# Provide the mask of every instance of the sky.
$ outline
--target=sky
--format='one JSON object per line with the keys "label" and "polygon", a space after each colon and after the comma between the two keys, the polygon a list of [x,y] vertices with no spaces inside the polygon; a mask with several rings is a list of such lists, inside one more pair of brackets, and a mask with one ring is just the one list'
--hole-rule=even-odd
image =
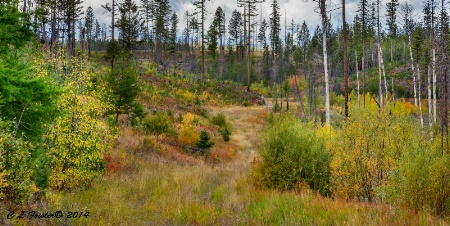
{"label": "sky", "polygon": [[[288,26],[293,19],[295,24],[300,24],[306,22],[312,35],[316,26],[320,24],[320,18],[315,9],[317,4],[311,0],[279,0],[283,28],[286,17]],[[233,10],[243,11],[243,8],[238,7],[236,0],[211,0],[206,3],[208,13],[205,28],[209,27],[216,9],[219,5],[225,10],[227,25]],[[100,24],[104,23],[109,27],[111,23],[110,15],[100,6],[112,0],[84,0],[83,5],[85,11],[88,6],[93,6],[95,17],[99,20]],[[179,30],[183,29],[185,25],[183,14],[188,10],[191,14],[195,9],[190,0],[170,0],[172,9],[179,17]],[[347,23],[351,23],[356,14],[357,6],[359,0],[346,0],[346,17]],[[271,10],[270,5],[274,0],[267,0],[259,6],[257,20],[259,22],[261,16],[268,21]],[[413,6],[414,10],[414,16],[417,18],[422,16],[422,0],[399,0],[400,4],[407,2]],[[341,9],[330,11],[331,17],[331,21],[334,27],[342,25],[342,20]],[[385,23],[385,5],[391,0],[381,0],[381,5],[380,14],[383,27]],[[331,0],[328,9],[338,9],[343,2],[339,0]],[[140,0],[136,0],[136,4],[140,5]],[[401,18],[397,16],[398,23]],[[120,2],[122,0],[115,0]]]}

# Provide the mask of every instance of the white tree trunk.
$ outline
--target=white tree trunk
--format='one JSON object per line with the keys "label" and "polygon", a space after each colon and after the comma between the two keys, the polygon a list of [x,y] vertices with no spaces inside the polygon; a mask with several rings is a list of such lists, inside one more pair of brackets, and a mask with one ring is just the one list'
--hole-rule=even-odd
{"label": "white tree trunk", "polygon": [[394,93],[394,78],[393,77],[391,78],[392,82],[392,99],[393,103],[395,100],[394,96],[395,98]]}
{"label": "white tree trunk", "polygon": [[424,127],[423,116],[421,100],[421,86],[420,69],[419,64],[417,64],[417,74],[418,82],[417,80],[418,88],[418,100],[419,108],[420,118],[421,128],[423,129]]}
{"label": "white tree trunk", "polygon": [[327,54],[326,36],[326,32],[324,16],[322,16],[322,38],[323,50],[323,54],[324,60],[323,58],[324,68],[325,83],[326,107],[326,124],[329,125],[331,124],[330,113],[330,106],[329,87],[328,69]]}
{"label": "white tree trunk", "polygon": [[432,109],[432,101],[431,82],[431,78],[430,65],[428,66],[427,81],[427,90],[428,110],[428,116],[430,131],[430,136],[431,140],[433,138],[432,125],[433,120]]}
{"label": "white tree trunk", "polygon": [[386,99],[387,97],[388,88],[387,83],[385,69],[384,65],[383,54],[382,49],[380,46],[381,62],[381,68],[383,73],[384,81],[385,90],[386,94]]}
{"label": "white tree trunk", "polygon": [[[379,83],[379,102],[380,108],[383,108],[383,97],[382,84],[381,67],[381,57],[380,48],[381,50],[380,43],[380,38],[378,37],[377,46],[378,44],[378,65]],[[379,34],[378,35],[379,37]]]}
{"label": "white tree trunk", "polygon": [[357,93],[358,107],[360,104],[360,89],[359,76],[358,61],[357,52],[355,49],[355,66],[356,70],[357,84]]}
{"label": "white tree trunk", "polygon": [[412,36],[408,35],[408,41],[410,53],[410,57],[412,70],[413,81],[414,89],[414,104],[417,108],[417,99],[416,82],[416,78],[414,72],[415,72],[413,56],[412,52],[411,41],[411,37]]}
{"label": "white tree trunk", "polygon": [[436,91],[436,79],[435,62],[435,50],[433,47],[432,54],[432,67],[433,91],[433,120],[435,124],[437,121],[436,103],[436,96],[437,98]]}

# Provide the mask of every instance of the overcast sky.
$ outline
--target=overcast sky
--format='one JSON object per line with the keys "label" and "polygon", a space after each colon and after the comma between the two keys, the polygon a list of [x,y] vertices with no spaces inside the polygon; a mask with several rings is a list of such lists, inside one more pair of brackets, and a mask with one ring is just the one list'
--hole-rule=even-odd
{"label": "overcast sky", "polygon": [[[320,19],[315,10],[317,3],[310,0],[279,0],[282,17],[282,24],[284,27],[285,16],[289,25],[293,19],[296,24],[306,21],[308,25],[311,35],[312,35],[316,26],[320,23]],[[225,9],[227,25],[231,16],[231,12],[236,9],[242,12],[244,8],[238,8],[236,0],[214,0],[207,2],[208,13],[206,27],[207,28],[212,19],[214,13],[218,6],[220,6]],[[92,6],[94,10],[95,16],[100,22],[100,24],[105,23],[108,27],[112,23],[109,14],[100,6],[111,1],[109,0],[84,0],[83,6],[85,11],[88,6]],[[195,9],[190,0],[170,0],[172,10],[176,12],[180,21],[179,26],[179,30],[184,29],[185,25],[183,14],[188,10],[191,14]],[[356,14],[357,4],[359,0],[346,0],[346,16],[347,22],[351,23]],[[262,18],[268,20],[271,10],[270,5],[274,0],[267,0],[258,7],[258,14],[262,15]],[[414,8],[415,17],[421,17],[422,5],[422,0],[399,0],[399,3],[409,2]],[[341,26],[342,22],[341,10],[330,11],[333,27]],[[382,24],[385,25],[385,4],[391,0],[382,0],[381,5],[380,16],[382,16]],[[342,1],[338,0],[332,0],[328,9],[339,8]],[[140,0],[136,0],[136,4],[140,5]],[[259,22],[260,15],[256,19]],[[397,20],[400,20],[399,15]],[[115,0],[120,2],[122,0]]]}

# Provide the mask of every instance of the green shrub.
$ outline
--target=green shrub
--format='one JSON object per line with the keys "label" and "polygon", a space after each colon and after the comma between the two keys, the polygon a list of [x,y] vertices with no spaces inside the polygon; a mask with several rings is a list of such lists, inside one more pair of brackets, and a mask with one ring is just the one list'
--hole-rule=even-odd
{"label": "green shrub", "polygon": [[146,117],[144,120],[143,124],[146,132],[151,133],[163,134],[166,133],[172,133],[173,131],[173,127],[171,119],[167,115],[163,113],[158,112],[154,115],[151,115]]}
{"label": "green shrub", "polygon": [[19,138],[14,137],[12,133],[6,132],[4,124],[0,122],[1,123],[0,128],[0,200],[5,198],[16,203],[26,203],[30,197],[31,193],[31,187],[32,183],[31,178],[34,169],[34,165],[30,160],[30,150],[33,148],[30,143],[24,141]]}
{"label": "green shrub", "polygon": [[220,127],[226,127],[227,125],[227,121],[225,115],[222,113],[220,113],[212,117],[211,122],[211,123]]}
{"label": "green shrub", "polygon": [[215,144],[212,142],[210,142],[210,138],[207,132],[206,131],[202,131],[198,140],[196,143],[196,146],[200,148],[208,149],[210,148]]}
{"label": "green shrub", "polygon": [[273,123],[269,127],[265,133],[264,141],[261,148],[261,160],[260,164],[256,169],[256,174],[261,176],[255,181],[266,187],[281,189],[291,189],[295,187],[296,183],[301,182],[307,183],[309,187],[325,195],[329,195],[329,175],[330,177],[329,165],[331,158],[330,153],[326,151],[324,139],[317,135],[317,131],[312,125],[302,124],[300,120],[296,119],[291,116],[286,116],[279,118],[275,118]]}
{"label": "green shrub", "polygon": [[224,128],[220,128],[219,131],[220,132],[222,136],[224,141],[227,142],[230,140],[230,136],[231,134],[228,128],[226,127]]}

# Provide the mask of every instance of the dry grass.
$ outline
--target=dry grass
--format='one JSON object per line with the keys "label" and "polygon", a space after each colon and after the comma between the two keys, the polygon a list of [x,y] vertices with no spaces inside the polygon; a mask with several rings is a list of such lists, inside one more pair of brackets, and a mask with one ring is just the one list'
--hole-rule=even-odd
{"label": "dry grass", "polygon": [[[215,137],[216,146],[211,153],[225,160],[215,164],[206,163],[201,157],[197,158],[186,154],[175,148],[163,145],[165,149],[164,154],[153,149],[161,148],[163,138],[146,136],[126,129],[117,141],[111,156],[121,162],[124,170],[100,178],[89,189],[64,193],[48,193],[47,204],[41,210],[90,211],[90,217],[70,220],[66,219],[42,221],[23,221],[27,224],[84,225],[448,225],[448,220],[438,219],[426,212],[415,213],[401,208],[383,205],[369,204],[324,198],[306,189],[301,193],[259,189],[251,184],[248,176],[254,159],[257,155],[258,135],[267,116],[267,107],[232,107],[227,109],[209,108],[212,113],[223,112],[230,120],[233,127],[233,133],[229,144]],[[148,139],[147,146],[143,145],[143,139]]]}

